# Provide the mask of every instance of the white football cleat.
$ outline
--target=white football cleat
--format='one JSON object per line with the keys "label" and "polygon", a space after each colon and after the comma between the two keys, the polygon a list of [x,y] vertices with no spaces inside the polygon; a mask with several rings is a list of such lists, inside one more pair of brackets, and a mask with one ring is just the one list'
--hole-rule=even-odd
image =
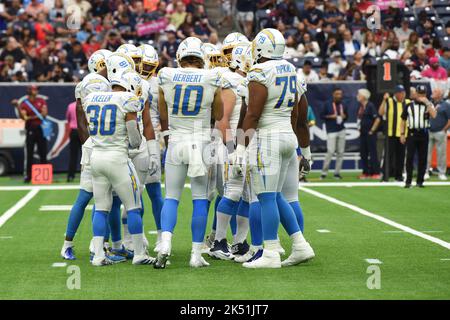
{"label": "white football cleat", "polygon": [[276,247],[273,248],[274,251],[278,252],[280,256],[284,256],[286,254],[285,250],[281,245],[279,241],[278,242],[276,246]]}
{"label": "white football cleat", "polygon": [[148,250],[149,246],[149,244],[148,240],[145,235],[144,233],[143,237],[143,241],[145,250]]}
{"label": "white football cleat", "polygon": [[305,242],[305,243],[299,246],[294,244],[290,255],[288,258],[281,262],[281,264],[283,267],[296,265],[302,263],[304,263],[314,258],[315,254],[312,248],[308,242]]}
{"label": "white football cleat", "polygon": [[161,241],[157,241],[155,245],[155,247],[153,251],[156,253],[158,253],[161,249]]}
{"label": "white football cleat", "polygon": [[258,251],[251,247],[248,252],[243,255],[235,255],[234,260],[235,262],[240,263],[244,263],[246,262],[253,257],[253,255]]}
{"label": "white football cleat", "polygon": [[438,179],[444,181],[448,180],[447,176],[444,174],[439,174],[438,177]]}
{"label": "white football cleat", "polygon": [[279,253],[275,251],[264,249],[261,257],[251,262],[247,262],[243,263],[243,267],[248,268],[281,268],[281,259]]}
{"label": "white football cleat", "polygon": [[146,254],[144,255],[136,256],[136,254],[133,258],[132,264],[135,265],[152,265],[155,263],[156,259]]}
{"label": "white football cleat", "polygon": [[192,253],[191,258],[189,263],[190,267],[196,268],[205,267],[210,265],[201,255],[193,254]]}
{"label": "white football cleat", "polygon": [[129,239],[124,239],[122,243],[125,249],[129,251],[134,251],[134,248],[131,238]]}
{"label": "white football cleat", "polygon": [[106,257],[94,257],[91,263],[94,266],[106,266],[113,265],[114,263],[113,261]]}

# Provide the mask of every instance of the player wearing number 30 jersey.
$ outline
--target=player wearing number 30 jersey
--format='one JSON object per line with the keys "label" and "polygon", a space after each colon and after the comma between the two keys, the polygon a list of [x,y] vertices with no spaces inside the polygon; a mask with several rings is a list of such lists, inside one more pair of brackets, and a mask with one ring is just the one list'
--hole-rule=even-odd
{"label": "player wearing number 30 jersey", "polygon": [[201,250],[204,238],[207,220],[208,196],[208,158],[211,153],[209,149],[211,141],[211,118],[221,120],[223,111],[221,98],[220,79],[215,71],[204,69],[202,42],[196,38],[189,37],[181,43],[177,51],[177,60],[181,68],[162,68],[158,74],[159,84],[159,96],[158,100],[162,132],[168,145],[165,168],[166,196],[161,214],[162,240],[155,268],[164,268],[171,249],[171,238],[176,222],[179,200],[184,187],[186,176],[190,177],[193,205],[192,228],[192,253],[190,261],[190,267],[200,267],[209,265],[201,256]]}

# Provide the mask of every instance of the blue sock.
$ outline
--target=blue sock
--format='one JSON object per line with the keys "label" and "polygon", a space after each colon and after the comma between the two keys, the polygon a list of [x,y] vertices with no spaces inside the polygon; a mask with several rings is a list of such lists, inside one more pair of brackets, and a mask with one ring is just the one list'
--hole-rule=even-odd
{"label": "blue sock", "polygon": [[261,221],[261,208],[260,204],[257,200],[256,202],[252,202],[249,206],[249,222],[252,244],[252,245],[257,246],[262,246],[263,244],[262,226]]}
{"label": "blue sock", "polygon": [[161,230],[161,212],[163,205],[163,199],[161,189],[161,185],[158,181],[157,183],[154,183],[146,184],[146,190],[152,204],[152,210],[157,230]]}
{"label": "blue sock", "polygon": [[277,240],[278,238],[277,234],[280,221],[280,217],[278,208],[277,203],[277,192],[266,192],[258,195],[258,198],[261,205],[261,220],[262,224],[263,236],[264,241],[269,240]]}
{"label": "blue sock", "polygon": [[292,235],[292,234],[297,232],[301,230],[299,226],[294,212],[292,208],[283,196],[281,192],[280,191],[277,195],[276,199],[280,216],[280,219],[281,223],[286,231],[287,231],[288,235]]}
{"label": "blue sock", "polygon": [[70,213],[66,230],[66,238],[73,239],[79,227],[81,221],[84,215],[84,212],[89,202],[93,198],[93,193],[80,189],[78,195],[78,196],[72,208]]}
{"label": "blue sock", "polygon": [[122,239],[121,234],[121,211],[120,209],[121,205],[121,201],[119,197],[114,195],[111,211],[108,218],[109,225],[111,232],[111,240],[114,242],[120,241]]}
{"label": "blue sock", "polygon": [[108,226],[107,219],[107,212],[105,211],[95,211],[93,215],[93,235],[96,236],[104,236],[106,232],[107,224]]}
{"label": "blue sock", "polygon": [[143,218],[144,212],[144,204],[143,199],[141,194],[140,198],[141,204],[141,208],[137,210],[140,212],[141,216],[141,218]]}
{"label": "blue sock", "polygon": [[241,201],[239,203],[237,214],[237,215],[242,217],[249,218],[249,203],[241,199]]}
{"label": "blue sock", "polygon": [[222,197],[217,207],[216,211],[227,214],[232,216],[236,214],[237,208],[237,207],[239,204],[239,202],[236,202],[228,198],[224,197]]}
{"label": "blue sock", "polygon": [[139,209],[135,209],[127,211],[128,223],[128,228],[131,235],[135,234],[139,234],[143,232],[143,225],[142,221],[141,210]]}
{"label": "blue sock", "polygon": [[230,225],[231,231],[233,236],[235,236],[237,231],[237,221],[236,214],[237,208],[239,203],[237,201],[237,204],[235,212],[234,210],[235,214],[233,214],[230,221]]}
{"label": "blue sock", "polygon": [[301,231],[302,231],[303,234],[304,228],[304,219],[303,214],[299,201],[294,201],[296,202],[290,202],[289,204],[293,210],[295,214],[297,221]]}
{"label": "blue sock", "polygon": [[222,198],[220,195],[217,195],[216,200],[215,198],[214,211],[214,215],[212,228],[215,232],[217,223],[217,219],[216,215],[218,206]]}
{"label": "blue sock", "polygon": [[177,220],[177,213],[179,202],[178,200],[172,199],[168,199],[166,198],[163,205],[161,213],[161,230],[164,231],[168,231],[172,233],[175,227]]}
{"label": "blue sock", "polygon": [[193,212],[191,225],[192,237],[192,242],[200,243],[204,241],[205,234],[207,222],[207,218],[208,214],[207,207],[208,199],[198,199],[193,201]]}
{"label": "blue sock", "polygon": [[107,223],[106,226],[106,228],[104,236],[104,241],[107,242],[109,241],[110,237],[111,230],[110,229],[109,223]]}

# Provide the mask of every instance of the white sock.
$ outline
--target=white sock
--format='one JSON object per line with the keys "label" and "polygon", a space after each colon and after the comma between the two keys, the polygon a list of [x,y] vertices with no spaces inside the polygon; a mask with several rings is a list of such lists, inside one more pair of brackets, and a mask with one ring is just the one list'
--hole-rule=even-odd
{"label": "white sock", "polygon": [[140,234],[132,234],[131,237],[133,244],[134,250],[134,254],[138,256],[146,254],[145,253],[144,242],[143,237],[144,237],[143,233],[138,233]]}
{"label": "white sock", "polygon": [[169,249],[169,251],[168,253],[170,254],[171,247],[172,233],[167,231],[165,231],[161,233],[161,241],[163,250],[168,249]]}
{"label": "white sock", "polygon": [[215,239],[216,231],[217,230],[212,229],[210,234],[210,238]]}
{"label": "white sock", "polygon": [[231,215],[230,215],[217,211],[217,222],[216,227],[215,240],[220,241],[226,238],[227,230],[229,224],[231,219]]}
{"label": "white sock", "polygon": [[202,247],[203,243],[192,242],[192,254],[197,256],[201,256]]}
{"label": "white sock", "polygon": [[265,241],[264,242],[264,248],[268,250],[275,251],[279,246],[279,240],[267,240]]}
{"label": "white sock", "polygon": [[65,249],[71,247],[75,246],[73,245],[73,241],[69,241],[65,240],[63,246]]}
{"label": "white sock", "polygon": [[120,239],[119,241],[113,242],[112,243],[112,248],[116,250],[120,250],[122,247],[122,242]]}
{"label": "white sock", "polygon": [[123,237],[124,241],[129,241],[131,240],[131,236],[128,229],[128,225],[127,224],[123,224]]}
{"label": "white sock", "polygon": [[259,250],[263,249],[263,246],[261,245],[256,246],[252,245],[254,251],[257,252]]}
{"label": "white sock", "polygon": [[110,243],[107,241],[106,243],[105,241],[103,245],[106,250],[110,247]]}
{"label": "white sock", "polygon": [[294,245],[303,245],[307,242],[306,241],[301,231],[298,231],[290,236]]}
{"label": "white sock", "polygon": [[159,243],[161,240],[162,235],[162,231],[161,230],[157,230],[157,241],[155,242]]}
{"label": "white sock", "polygon": [[238,215],[237,218],[237,230],[234,244],[241,243],[243,243],[245,239],[246,240],[249,229],[249,219]]}
{"label": "white sock", "polygon": [[105,257],[105,253],[103,249],[104,243],[104,237],[102,236],[94,236],[92,242],[93,240],[94,253],[96,258],[103,258]]}

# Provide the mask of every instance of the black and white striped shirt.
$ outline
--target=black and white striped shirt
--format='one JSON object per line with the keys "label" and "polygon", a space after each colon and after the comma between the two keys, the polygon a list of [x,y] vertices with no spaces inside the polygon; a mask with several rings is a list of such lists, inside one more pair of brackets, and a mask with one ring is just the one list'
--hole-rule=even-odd
{"label": "black and white striped shirt", "polygon": [[431,126],[429,120],[430,116],[427,110],[427,105],[421,102],[416,101],[412,101],[403,111],[402,116],[401,114],[402,119],[407,121],[408,129],[415,129],[420,130],[427,129]]}

